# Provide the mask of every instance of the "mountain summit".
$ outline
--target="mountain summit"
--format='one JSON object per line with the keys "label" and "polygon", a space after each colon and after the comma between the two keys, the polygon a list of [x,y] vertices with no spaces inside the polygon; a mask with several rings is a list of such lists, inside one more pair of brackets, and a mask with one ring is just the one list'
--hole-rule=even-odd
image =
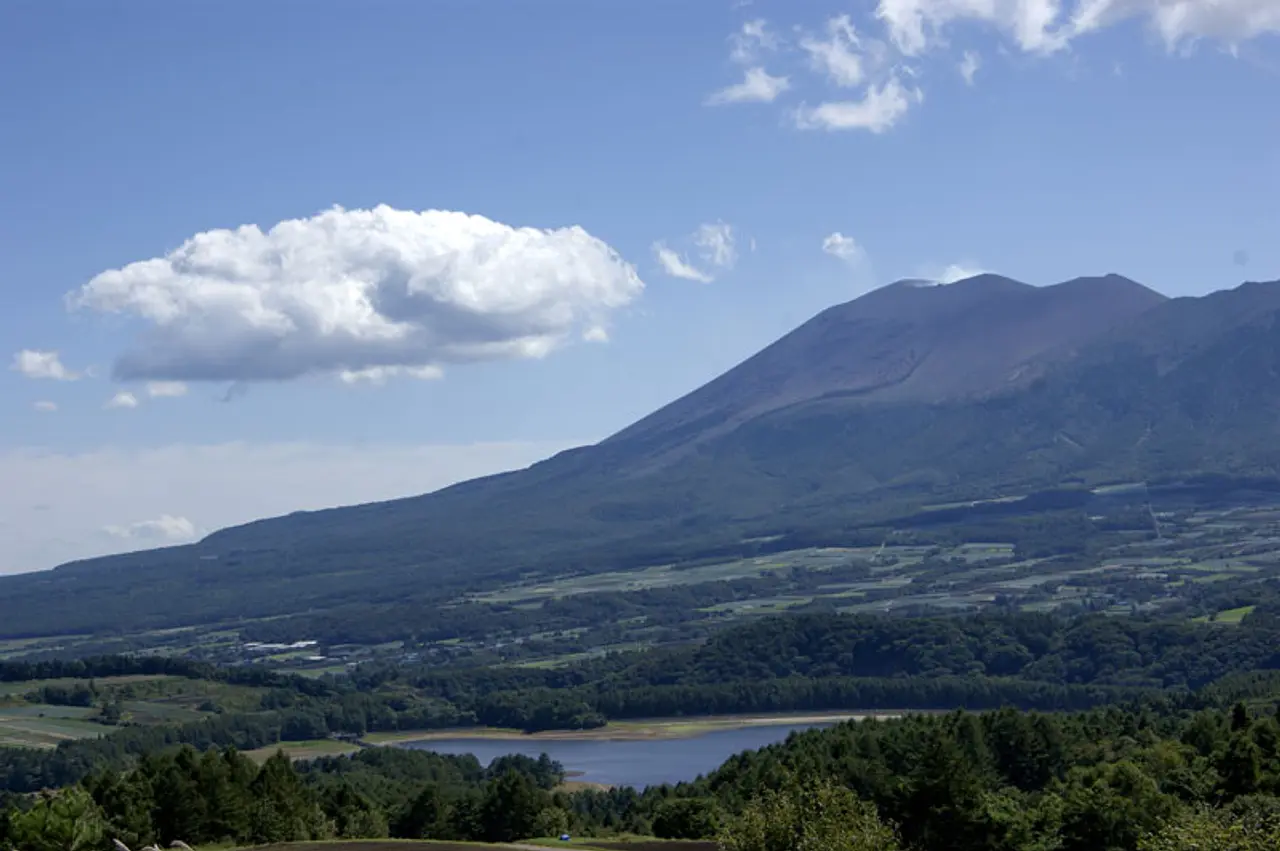
{"label": "mountain summit", "polygon": [[727,373],[620,432],[605,442],[645,444],[670,450],[684,449],[728,432],[754,417],[798,403],[839,396],[857,404],[936,403],[988,396],[1009,390],[1055,357],[1165,301],[1165,297],[1119,275],[1076,279],[1049,287],[1036,287],[994,274],[983,274],[950,284],[921,286],[918,281],[900,281],[826,310]]}
{"label": "mountain summit", "polygon": [[1200,298],[1168,299],[1122,276],[1085,277],[1039,288],[993,274],[945,285],[898,282],[826,310],[724,375],[596,445],[570,450],[524,470],[467,482],[425,496],[265,520],[217,533],[192,546],[92,560],[37,574],[0,578],[0,636],[116,628],[124,614],[135,625],[180,625],[195,617],[251,617],[445,594],[541,572],[598,572],[738,551],[744,540],[799,533],[828,539],[938,503],[1016,494],[1063,485],[1219,473],[1280,478],[1280,282],[1247,284]]}

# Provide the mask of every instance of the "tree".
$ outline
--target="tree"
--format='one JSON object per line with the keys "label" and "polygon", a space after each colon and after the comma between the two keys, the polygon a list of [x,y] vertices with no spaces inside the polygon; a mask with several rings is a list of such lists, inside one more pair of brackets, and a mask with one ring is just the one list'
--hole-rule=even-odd
{"label": "tree", "polygon": [[385,838],[388,834],[387,820],[381,810],[347,783],[344,782],[329,792],[325,805],[326,811],[332,816],[337,836],[344,839],[364,839]]}
{"label": "tree", "polygon": [[253,802],[250,814],[250,836],[256,844],[266,844],[324,838],[331,832],[321,810],[302,786],[289,758],[281,750],[263,764],[251,787]]}
{"label": "tree", "polygon": [[1177,802],[1160,791],[1155,781],[1130,762],[1123,761],[1092,771],[1077,770],[1070,778],[1063,797],[1062,829],[1064,851],[1126,851],[1133,848],[1140,837],[1155,830],[1175,812]]}
{"label": "tree", "polygon": [[107,825],[102,812],[89,793],[80,786],[57,792],[42,793],[36,804],[27,811],[10,813],[8,829],[8,842],[20,851],[94,851],[104,845]]}
{"label": "tree", "polygon": [[1228,800],[1257,792],[1262,782],[1261,769],[1261,752],[1246,728],[1232,734],[1226,751],[1219,761],[1218,770],[1222,778],[1222,792]]}
{"label": "tree", "polygon": [[448,806],[437,783],[427,783],[396,822],[394,834],[399,837],[414,839],[445,839],[449,829],[449,813]]}
{"label": "tree", "polygon": [[528,776],[512,769],[488,783],[481,806],[480,816],[485,840],[492,842],[508,842],[536,836],[536,822],[540,813],[549,805],[549,796]]}
{"label": "tree", "polygon": [[564,809],[558,806],[552,806],[542,810],[535,819],[534,834],[541,837],[558,837],[569,830],[570,814]]}
{"label": "tree", "polygon": [[720,832],[719,843],[723,851],[859,851],[899,851],[900,847],[893,829],[880,820],[873,805],[860,800],[848,789],[826,778],[801,786],[789,785],[781,789],[770,789],[748,804],[741,816],[728,822]]}
{"label": "tree", "polygon": [[1253,820],[1221,810],[1200,809],[1186,812],[1171,820],[1156,832],[1141,839],[1138,845],[1139,851],[1273,851],[1280,846],[1280,822]]}
{"label": "tree", "polygon": [[123,776],[111,771],[107,771],[86,780],[85,786],[108,819],[108,833],[111,838],[119,840],[131,848],[139,848],[156,842],[155,832],[152,817],[155,802],[149,780],[139,770]]}
{"label": "tree", "polygon": [[657,808],[653,823],[653,831],[656,836],[666,839],[703,839],[713,837],[719,832],[720,816],[718,807],[713,799],[705,798],[677,798],[665,801]]}

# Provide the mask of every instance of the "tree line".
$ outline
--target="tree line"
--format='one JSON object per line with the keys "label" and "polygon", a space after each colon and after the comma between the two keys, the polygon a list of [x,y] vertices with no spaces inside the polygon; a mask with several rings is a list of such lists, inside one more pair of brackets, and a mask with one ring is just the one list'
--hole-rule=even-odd
{"label": "tree line", "polygon": [[381,747],[294,764],[281,752],[258,766],[233,748],[172,747],[144,753],[129,770],[98,770],[71,787],[11,799],[0,814],[0,847],[26,851],[108,851],[114,838],[132,847],[173,842],[256,844],[334,838],[405,838],[505,842],[570,832],[585,836],[637,833],[675,839],[718,839],[725,851],[796,851],[803,848],[877,851],[1260,851],[1280,845],[1280,731],[1275,693],[1267,701],[1193,712],[1158,700],[1064,715],[1004,709],[980,714],[962,712],[857,722],[794,734],[781,744],[732,757],[711,774],[683,784],[637,789],[563,791],[564,768],[548,758],[504,757],[483,768],[474,758]]}

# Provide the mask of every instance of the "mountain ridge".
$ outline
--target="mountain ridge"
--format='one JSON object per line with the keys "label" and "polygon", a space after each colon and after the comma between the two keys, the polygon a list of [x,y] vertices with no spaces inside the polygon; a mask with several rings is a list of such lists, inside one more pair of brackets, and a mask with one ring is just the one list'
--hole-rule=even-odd
{"label": "mountain ridge", "polygon": [[532,573],[613,571],[735,549],[743,540],[810,530],[832,537],[909,513],[926,504],[990,497],[1078,483],[1219,473],[1280,477],[1280,382],[1280,282],[1252,283],[1199,298],[1170,299],[1114,274],[1038,288],[994,275],[938,287],[888,287],[827,310],[718,378],[596,445],[572,449],[528,467],[405,499],[289,515],[224,529],[189,547],[85,560],[39,574],[0,578],[0,617],[30,631],[54,622],[94,627],[98,616],[70,598],[146,599],[157,623],[180,623],[193,606],[182,595],[200,593],[206,610],[246,617],[435,593],[507,581]]}

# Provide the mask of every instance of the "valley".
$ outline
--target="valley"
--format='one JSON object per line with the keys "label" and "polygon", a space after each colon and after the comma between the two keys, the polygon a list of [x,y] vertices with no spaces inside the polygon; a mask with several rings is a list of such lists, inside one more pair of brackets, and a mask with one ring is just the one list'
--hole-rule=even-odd
{"label": "valley", "polygon": [[356,605],[322,620],[307,616],[233,620],[202,627],[145,631],[116,637],[64,635],[0,642],[0,659],[41,659],[51,655],[126,652],[182,656],[223,664],[253,664],[314,677],[342,673],[357,665],[381,661],[398,663],[509,664],[534,668],[555,668],[619,653],[696,641],[729,624],[780,613],[830,612],[906,616],[999,610],[1030,612],[1140,614],[1230,623],[1242,618],[1250,601],[1269,597],[1280,578],[1280,495],[1250,490],[1248,482],[1216,483],[1210,491],[1137,486],[1067,491],[927,508],[897,524],[862,533],[862,546],[813,546],[729,560],[706,559],[609,572],[549,576],[424,603],[414,615],[419,622],[437,618],[431,634],[402,637],[413,625],[399,620],[396,608]]}

